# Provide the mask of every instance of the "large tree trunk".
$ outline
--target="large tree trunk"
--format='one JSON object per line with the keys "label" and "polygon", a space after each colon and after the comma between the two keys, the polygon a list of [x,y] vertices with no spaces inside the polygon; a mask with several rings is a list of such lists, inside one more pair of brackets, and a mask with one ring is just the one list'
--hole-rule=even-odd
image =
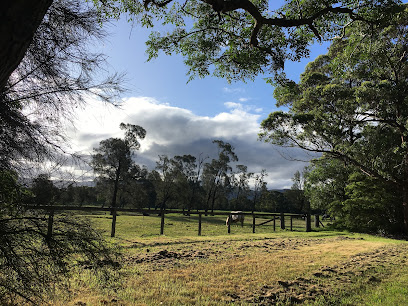
{"label": "large tree trunk", "polygon": [[0,93],[3,92],[9,78],[13,71],[16,69],[23,58],[32,40],[33,36],[44,17],[53,0],[1,0],[0,3]]}

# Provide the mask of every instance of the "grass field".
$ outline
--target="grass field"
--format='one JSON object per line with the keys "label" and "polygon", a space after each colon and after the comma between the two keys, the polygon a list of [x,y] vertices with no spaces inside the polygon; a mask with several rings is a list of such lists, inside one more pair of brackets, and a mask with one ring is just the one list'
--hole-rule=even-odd
{"label": "grass field", "polygon": [[[116,238],[123,239],[139,237],[144,238],[160,236],[160,225],[161,219],[156,213],[149,216],[131,215],[124,213],[118,215],[116,227]],[[166,214],[165,218],[164,235],[171,237],[193,236],[198,234],[198,215],[185,216],[181,214]],[[202,227],[201,232],[203,236],[215,236],[227,234],[226,216],[206,216],[202,215]],[[105,213],[86,215],[93,219],[96,226],[108,234],[111,229],[111,218],[109,212]],[[236,224],[231,225],[231,234],[248,234],[252,233],[252,216],[246,216],[245,225],[243,228]],[[273,221],[264,225],[256,227],[256,233],[270,233],[274,231]],[[305,231],[305,220],[293,218],[293,231]],[[288,215],[285,219],[286,230],[290,230],[290,219]],[[275,220],[275,230],[280,232],[280,220]],[[257,218],[256,225],[272,219]]]}
{"label": "grass field", "polygon": [[[53,305],[270,305],[280,305],[300,303],[308,305],[408,305],[408,246],[406,242],[351,233],[330,231],[323,229],[309,233],[304,232],[304,220],[294,221],[294,231],[287,230],[281,230],[279,221],[274,232],[272,222],[256,228],[256,234],[252,234],[252,219],[246,221],[243,228],[234,224],[228,236],[224,217],[203,217],[202,236],[197,236],[198,224],[197,216],[166,215],[164,235],[159,235],[160,218],[156,216],[140,216],[120,215],[117,219],[116,238],[107,238],[120,248],[121,256],[118,260],[120,267],[115,269],[104,267],[95,272],[78,264],[69,282],[69,290],[56,290],[54,299],[49,301]],[[111,221],[109,214],[88,215],[93,224],[100,229],[109,237]]]}

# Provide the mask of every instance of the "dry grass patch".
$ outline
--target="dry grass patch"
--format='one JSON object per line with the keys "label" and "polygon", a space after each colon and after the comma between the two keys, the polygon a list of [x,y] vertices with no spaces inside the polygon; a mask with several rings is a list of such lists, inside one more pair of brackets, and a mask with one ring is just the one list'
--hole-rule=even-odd
{"label": "dry grass patch", "polygon": [[[349,239],[334,238],[328,239],[306,239],[266,239],[251,241],[222,241],[210,243],[209,245],[196,243],[185,246],[180,246],[172,250],[165,248],[139,256],[134,262],[142,265],[145,272],[128,280],[125,286],[132,289],[129,302],[137,302],[150,304],[163,303],[170,305],[199,303],[205,301],[210,304],[228,303],[233,301],[242,303],[259,302],[259,296],[272,296],[271,291],[276,295],[279,289],[293,286],[295,281],[301,279],[306,279],[303,283],[311,282],[309,290],[313,293],[317,293],[307,298],[314,298],[318,294],[324,294],[323,290],[315,290],[320,281],[317,276],[322,267],[336,266],[358,254],[370,252],[386,245],[386,243]],[[299,286],[300,282],[294,285]]]}

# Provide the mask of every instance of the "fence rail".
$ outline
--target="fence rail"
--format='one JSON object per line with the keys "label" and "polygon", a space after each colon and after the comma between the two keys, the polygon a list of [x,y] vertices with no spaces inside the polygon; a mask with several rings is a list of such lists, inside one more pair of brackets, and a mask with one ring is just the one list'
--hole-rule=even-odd
{"label": "fence rail", "polygon": [[[143,215],[148,215],[154,213],[159,213],[161,217],[160,234],[164,235],[165,217],[166,214],[179,214],[198,215],[198,235],[201,236],[202,232],[202,216],[230,216],[235,215],[252,216],[252,230],[254,234],[256,226],[260,226],[273,221],[273,230],[276,231],[276,220],[279,220],[281,229],[285,229],[285,218],[290,217],[290,230],[293,231],[293,218],[305,218],[305,228],[307,232],[311,232],[311,214],[277,213],[265,213],[233,212],[235,213],[227,212],[191,211],[181,210],[155,210],[143,209],[121,208],[111,208],[88,206],[79,207],[77,206],[26,206],[27,209],[32,210],[42,210],[48,212],[48,231],[47,236],[51,237],[52,233],[54,218],[54,213],[57,211],[74,211],[95,212],[99,211],[106,212],[110,212],[112,216],[111,237],[115,237],[117,213],[122,212],[139,213]],[[315,217],[315,226],[319,227],[321,223],[317,214]],[[256,225],[256,218],[266,219],[271,218],[271,220],[264,221]],[[230,223],[228,223],[228,233],[231,233]]]}

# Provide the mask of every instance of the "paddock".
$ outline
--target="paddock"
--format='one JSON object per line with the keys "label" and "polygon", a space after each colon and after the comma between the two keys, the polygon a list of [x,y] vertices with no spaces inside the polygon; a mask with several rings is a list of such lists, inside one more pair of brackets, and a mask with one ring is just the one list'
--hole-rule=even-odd
{"label": "paddock", "polygon": [[[123,222],[127,224],[130,222],[134,225],[136,236],[173,235],[194,235],[194,231],[198,236],[205,235],[225,235],[225,220],[232,212],[218,211],[212,213],[203,211],[191,211],[187,217],[185,211],[175,210],[164,210],[160,215],[158,210],[147,210],[118,208],[114,210],[110,208],[91,207],[47,206],[39,206],[30,208],[34,210],[42,210],[48,217],[48,235],[52,235],[54,222],[59,222],[53,217],[66,212],[74,213],[79,216],[83,216],[87,217],[105,232],[110,232],[110,237],[115,237],[117,231],[121,231]],[[284,213],[240,212],[239,214],[245,217],[244,227],[234,224],[227,227],[227,234],[235,233],[239,234],[250,233],[268,233],[276,231],[312,231],[311,215]],[[319,223],[314,222],[315,228],[323,224],[320,220]],[[315,220],[319,220],[318,216]],[[150,232],[146,232],[149,228]]]}

